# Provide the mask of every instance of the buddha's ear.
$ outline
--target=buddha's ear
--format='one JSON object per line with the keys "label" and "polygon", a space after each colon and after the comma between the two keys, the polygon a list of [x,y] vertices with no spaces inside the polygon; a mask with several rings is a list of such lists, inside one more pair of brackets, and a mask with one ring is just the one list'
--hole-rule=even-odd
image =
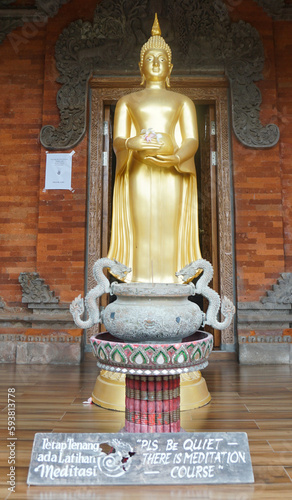
{"label": "buddha's ear", "polygon": [[139,66],[140,72],[142,79],[140,85],[143,86],[144,86],[145,82],[145,76],[143,72],[141,63],[139,61]]}
{"label": "buddha's ear", "polygon": [[166,82],[165,80],[166,86],[167,87],[169,88],[170,86],[170,77],[173,67],[173,66],[171,63],[169,70],[168,76],[166,78]]}

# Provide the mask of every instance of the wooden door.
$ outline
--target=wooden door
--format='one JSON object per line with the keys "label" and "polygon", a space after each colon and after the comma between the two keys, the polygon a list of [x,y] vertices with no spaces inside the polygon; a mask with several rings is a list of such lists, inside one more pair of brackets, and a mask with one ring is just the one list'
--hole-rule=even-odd
{"label": "wooden door", "polygon": [[[200,240],[202,256],[213,264],[214,271],[214,276],[210,286],[219,293],[220,289],[218,262],[218,228],[217,205],[217,160],[216,137],[216,128],[215,105],[197,105],[198,117],[199,141],[200,145],[196,157],[196,164],[198,180],[199,212]],[[104,110],[103,133],[103,197],[102,204],[103,208],[102,217],[102,255],[107,255],[110,240],[111,218],[112,196],[114,180],[114,164],[115,157],[112,150],[112,133],[113,127],[114,105],[105,105]],[[207,326],[204,328],[214,335],[214,347],[220,348],[221,336],[219,331]],[[208,301],[204,299],[203,303],[198,304],[206,310],[208,306]],[[107,304],[105,295],[101,305],[105,307]]]}
{"label": "wooden door", "polygon": [[[218,207],[217,184],[217,155],[216,132],[216,126],[215,105],[197,105],[199,137],[200,145],[196,157],[196,164],[198,180],[199,206],[200,243],[201,247],[202,257],[212,263],[214,271],[214,276],[210,286],[218,293],[220,293],[219,262],[218,245]],[[220,348],[221,340],[221,332],[206,325],[205,330],[214,335],[214,348]],[[204,312],[208,306],[208,301],[204,299],[203,304]]]}

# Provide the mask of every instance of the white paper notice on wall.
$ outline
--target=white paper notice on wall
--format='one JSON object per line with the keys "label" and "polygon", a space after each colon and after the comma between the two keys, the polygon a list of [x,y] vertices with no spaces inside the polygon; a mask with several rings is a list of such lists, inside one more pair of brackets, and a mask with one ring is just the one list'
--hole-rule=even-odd
{"label": "white paper notice on wall", "polygon": [[72,190],[71,182],[72,174],[72,158],[75,152],[74,150],[70,153],[46,153],[46,169],[45,186],[45,190],[60,189],[67,190]]}

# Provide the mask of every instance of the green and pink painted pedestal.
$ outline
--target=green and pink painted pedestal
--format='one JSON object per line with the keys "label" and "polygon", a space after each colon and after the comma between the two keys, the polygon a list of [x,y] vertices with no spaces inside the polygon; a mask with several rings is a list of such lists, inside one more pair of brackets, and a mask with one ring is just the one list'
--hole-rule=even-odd
{"label": "green and pink painted pedestal", "polygon": [[146,432],[150,433],[180,432],[180,374],[204,369],[208,364],[208,359],[213,347],[213,336],[203,331],[198,331],[178,343],[140,343],[124,342],[108,333],[104,333],[91,337],[92,348],[97,360],[97,365],[102,369],[126,375],[125,428],[126,432]]}

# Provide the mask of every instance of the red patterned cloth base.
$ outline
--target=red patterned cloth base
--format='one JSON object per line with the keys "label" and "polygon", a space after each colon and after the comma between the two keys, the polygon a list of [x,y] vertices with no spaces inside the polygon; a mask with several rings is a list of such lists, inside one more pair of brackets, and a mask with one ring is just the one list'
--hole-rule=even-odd
{"label": "red patterned cloth base", "polygon": [[151,433],[180,432],[180,375],[154,376],[146,376],[126,375],[126,414],[125,431],[135,433]]}

